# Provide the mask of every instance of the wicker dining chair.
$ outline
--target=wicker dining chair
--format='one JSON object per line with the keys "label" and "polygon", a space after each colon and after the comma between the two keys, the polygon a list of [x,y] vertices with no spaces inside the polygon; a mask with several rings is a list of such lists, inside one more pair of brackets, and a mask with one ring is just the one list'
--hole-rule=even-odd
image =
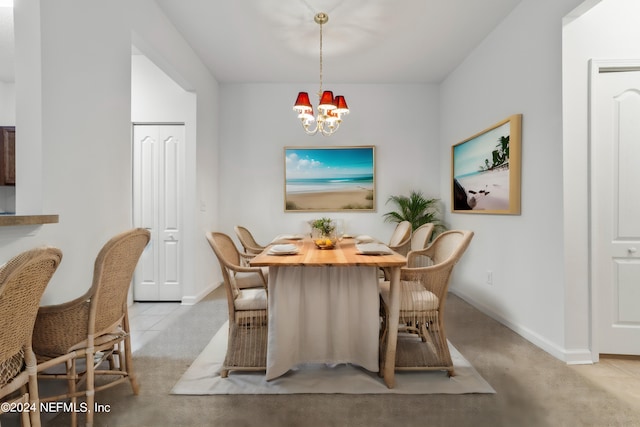
{"label": "wicker dining chair", "polygon": [[[435,227],[433,223],[426,223],[417,228],[412,234],[411,238],[410,251],[418,251],[426,248],[430,244],[432,235]],[[432,261],[427,256],[415,254],[412,258],[412,267],[421,267],[431,265]]]}
{"label": "wicker dining chair", "polygon": [[420,226],[414,230],[411,236],[410,251],[420,250],[426,248],[430,244],[432,235],[434,231],[435,225],[432,223],[425,223]]}
{"label": "wicker dining chair", "polygon": [[[469,245],[474,233],[466,230],[450,230],[438,235],[426,249],[410,252],[408,256],[408,267],[401,268],[401,278],[399,324],[399,332],[396,347],[395,370],[446,370],[450,376],[454,376],[454,368],[446,338],[444,316],[448,288],[453,269]],[[383,319],[382,323],[381,346],[386,345],[385,341],[388,334],[389,297],[390,293],[389,281],[380,283]],[[428,256],[432,261],[432,265],[424,267],[411,267],[415,256]],[[386,362],[381,358],[381,366]]]}
{"label": "wicker dining chair", "polygon": [[[251,234],[246,228],[239,226],[234,227],[234,228],[239,239],[244,248],[244,252],[240,252],[235,245],[227,247],[228,251],[225,255],[231,264],[245,267],[249,267],[249,261],[263,250],[259,249],[261,246],[256,243]],[[230,278],[236,288],[240,289],[259,288],[263,288],[263,281],[261,276],[255,274],[255,267],[247,271],[232,271]],[[261,269],[265,280],[268,280],[268,266]],[[243,242],[242,236],[249,236],[247,241]]]}
{"label": "wicker dining chair", "polygon": [[32,332],[41,298],[46,287],[61,261],[62,255],[61,250],[50,247],[41,247],[24,252],[14,257],[0,268],[0,401],[5,402],[21,403],[28,406],[31,410],[22,412],[20,421],[23,426],[40,426],[39,395],[37,379],[36,358],[32,349]]}
{"label": "wicker dining chair", "polygon": [[255,255],[261,253],[265,248],[265,246],[259,244],[255,239],[250,231],[246,228],[242,226],[235,226],[234,229],[237,236],[240,242],[243,247],[245,253]]}
{"label": "wicker dining chair", "polygon": [[403,221],[398,223],[389,241],[388,247],[402,255],[406,256],[410,248],[411,243],[412,227],[410,221]]}
{"label": "wicker dining chair", "polygon": [[[60,395],[41,397],[43,401],[61,400],[70,398],[73,405],[77,405],[77,398],[84,395],[88,410],[86,414],[86,426],[93,424],[94,393],[129,380],[135,396],[139,391],[139,386],[133,369],[127,301],[128,294],[134,271],[141,255],[150,240],[150,233],[147,229],[137,228],[115,235],[102,248],[95,259],[92,286],[85,294],[71,301],[58,305],[40,307],[34,329],[33,347],[38,359],[38,378],[43,379],[67,379],[67,392]],[[77,425],[77,414],[74,410],[71,414],[71,425]],[[64,373],[58,373],[54,368],[62,363],[65,367]]]}
{"label": "wicker dining chair", "polygon": [[[220,374],[222,378],[227,378],[229,371],[266,371],[267,332],[268,328],[267,305],[267,280],[261,268],[255,267],[248,267],[240,265],[236,246],[230,237],[224,233],[214,232],[207,232],[206,237],[218,260],[221,269],[228,302],[229,326],[228,345],[225,359]],[[237,288],[234,276],[240,273],[253,274],[262,281],[262,288]]]}
{"label": "wicker dining chair", "polygon": [[[408,221],[402,221],[397,224],[387,246],[392,250],[404,256],[406,256],[410,249],[412,232],[412,224]],[[379,268],[380,278],[386,280],[390,280],[390,275],[389,268],[385,267]]]}

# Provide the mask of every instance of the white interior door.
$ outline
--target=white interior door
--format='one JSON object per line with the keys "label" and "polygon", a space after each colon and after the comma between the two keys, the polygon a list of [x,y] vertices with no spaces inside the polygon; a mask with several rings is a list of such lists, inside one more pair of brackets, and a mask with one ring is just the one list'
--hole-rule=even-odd
{"label": "white interior door", "polygon": [[133,128],[133,186],[134,226],[148,229],[151,233],[151,241],[142,255],[134,277],[134,289],[133,296],[135,301],[180,301],[182,297],[181,281],[182,271],[182,221],[180,208],[182,195],[184,147],[184,125],[146,124],[135,124]]}
{"label": "white interior door", "polygon": [[598,354],[631,354],[640,355],[640,63],[608,66],[603,62],[592,63],[592,113],[591,117],[592,133],[591,143],[592,199],[592,276],[594,303],[594,347]]}

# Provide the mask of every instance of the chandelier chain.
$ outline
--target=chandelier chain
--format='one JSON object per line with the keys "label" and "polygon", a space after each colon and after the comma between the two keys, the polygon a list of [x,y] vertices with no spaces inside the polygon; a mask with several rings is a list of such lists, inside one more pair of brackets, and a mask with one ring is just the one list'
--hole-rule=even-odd
{"label": "chandelier chain", "polygon": [[322,22],[319,24],[320,28],[320,43],[319,64],[320,67],[319,72],[319,80],[320,84],[319,85],[318,98],[320,99],[322,92],[323,70],[323,33],[322,26],[323,28],[323,24]]}

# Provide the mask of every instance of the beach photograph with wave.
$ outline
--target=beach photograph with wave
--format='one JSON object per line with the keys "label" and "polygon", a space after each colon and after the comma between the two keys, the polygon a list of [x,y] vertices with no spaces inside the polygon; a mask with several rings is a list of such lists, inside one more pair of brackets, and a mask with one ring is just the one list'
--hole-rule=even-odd
{"label": "beach photograph with wave", "polygon": [[452,147],[452,212],[466,212],[516,214],[520,214],[520,163],[521,115],[514,115]]}
{"label": "beach photograph with wave", "polygon": [[352,147],[285,147],[285,211],[328,211],[351,210],[375,210],[375,146],[354,146]]}

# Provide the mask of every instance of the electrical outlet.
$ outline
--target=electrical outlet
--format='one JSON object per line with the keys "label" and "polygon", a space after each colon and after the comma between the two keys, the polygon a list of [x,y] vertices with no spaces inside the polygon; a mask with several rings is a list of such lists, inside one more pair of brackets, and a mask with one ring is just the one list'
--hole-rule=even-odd
{"label": "electrical outlet", "polygon": [[486,283],[489,285],[493,285],[493,273],[491,270],[487,270],[486,277]]}

